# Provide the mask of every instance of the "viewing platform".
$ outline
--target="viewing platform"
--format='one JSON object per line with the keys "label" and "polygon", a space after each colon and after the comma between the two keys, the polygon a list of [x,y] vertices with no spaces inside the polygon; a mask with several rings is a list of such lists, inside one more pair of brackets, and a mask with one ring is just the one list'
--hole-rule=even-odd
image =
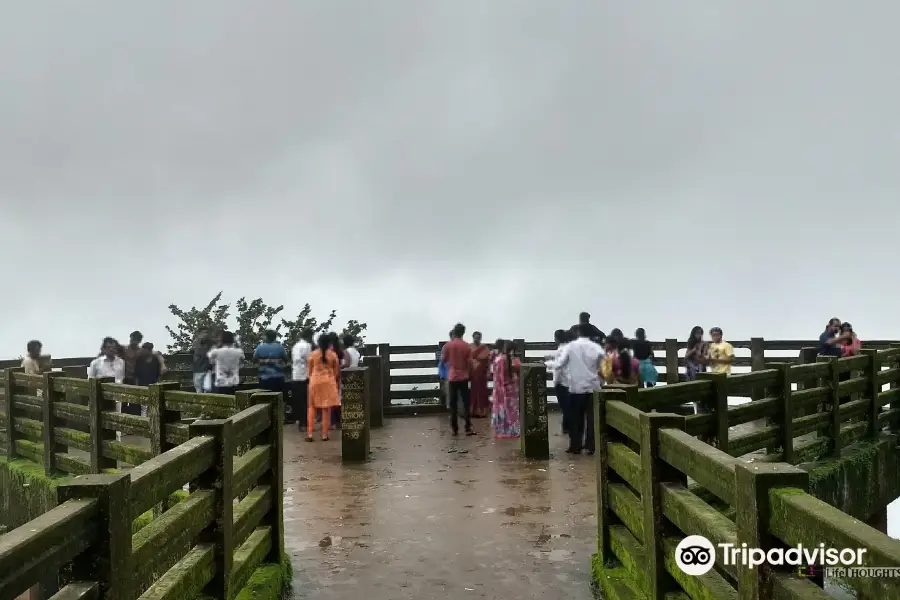
{"label": "viewing platform", "polygon": [[[866,549],[864,566],[900,567],[900,542],[886,536],[886,506],[900,495],[900,345],[885,341],[845,359],[816,358],[806,342],[752,342],[757,354],[739,358],[752,370],[676,383],[678,349],[656,359],[669,364],[656,388],[608,386],[593,396],[596,455],[569,455],[545,382],[549,376],[539,359],[552,345],[539,342],[525,344],[521,392],[523,440],[494,440],[488,419],[474,419],[475,437],[451,437],[443,405],[406,405],[397,371],[406,368],[395,349],[438,348],[427,346],[368,349],[362,368],[344,372],[347,420],[331,441],[308,443],[296,426],[281,427],[280,395],[245,389],[231,396],[184,391],[177,356],[169,357],[171,381],[147,387],[117,385],[107,380],[87,379],[78,359],[52,360],[66,370],[33,377],[8,367],[0,396],[0,504],[9,532],[0,537],[0,600],[6,600],[38,583],[48,595],[59,567],[64,571],[58,598],[180,598],[186,589],[214,598],[235,598],[251,585],[249,573],[271,567],[282,586],[281,547],[293,566],[293,589],[297,598],[340,598],[362,588],[373,600],[401,598],[537,597],[587,599],[594,593],[621,600],[707,598],[900,598],[900,578],[843,577],[824,581],[819,570],[799,575],[797,567],[727,565],[718,553],[704,575],[687,575],[675,559],[677,544],[686,536],[765,549],[798,546]],[[109,569],[91,578],[76,566],[86,560],[118,564],[135,576],[125,584]],[[144,404],[147,417],[116,413],[120,401]],[[118,530],[96,530],[117,509]],[[245,388],[255,387],[252,368],[244,370]],[[678,348],[669,340],[654,347]],[[239,502],[224,506],[228,493]]]}

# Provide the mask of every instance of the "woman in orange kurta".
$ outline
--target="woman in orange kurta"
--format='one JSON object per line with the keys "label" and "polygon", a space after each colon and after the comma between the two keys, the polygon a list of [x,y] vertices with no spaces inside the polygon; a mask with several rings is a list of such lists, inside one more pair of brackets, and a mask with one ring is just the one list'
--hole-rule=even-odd
{"label": "woman in orange kurta", "polygon": [[321,410],[322,432],[322,440],[327,442],[331,416],[331,409],[340,405],[337,383],[340,377],[340,365],[336,354],[330,349],[331,343],[330,335],[321,334],[318,341],[318,349],[310,354],[307,361],[308,369],[308,388],[307,441],[312,442],[316,418],[316,410]]}

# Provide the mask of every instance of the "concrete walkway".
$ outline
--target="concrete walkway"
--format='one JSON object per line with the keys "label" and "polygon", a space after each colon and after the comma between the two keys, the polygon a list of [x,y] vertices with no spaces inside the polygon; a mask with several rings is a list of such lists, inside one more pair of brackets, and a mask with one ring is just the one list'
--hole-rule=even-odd
{"label": "concrete walkway", "polygon": [[371,462],[355,467],[340,464],[339,432],[332,432],[332,441],[307,443],[294,426],[285,429],[285,545],[295,568],[293,597],[320,600],[361,596],[367,600],[503,598],[589,600],[590,556],[597,549],[594,457],[565,455],[566,439],[559,435],[559,415],[551,415],[551,461],[527,462],[519,457],[517,440],[494,441],[487,419],[474,420],[477,436],[451,438],[448,416],[388,419],[385,428],[373,432]]}

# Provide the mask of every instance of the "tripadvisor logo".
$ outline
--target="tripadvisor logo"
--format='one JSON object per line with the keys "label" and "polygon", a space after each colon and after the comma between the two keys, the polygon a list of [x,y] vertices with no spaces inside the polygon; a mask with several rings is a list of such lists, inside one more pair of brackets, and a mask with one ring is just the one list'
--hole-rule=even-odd
{"label": "tripadvisor logo", "polygon": [[675,555],[676,564],[685,574],[693,576],[704,575],[712,569],[715,561],[715,549],[712,543],[705,537],[696,535],[692,535],[683,538],[676,548]]}
{"label": "tripadvisor logo", "polygon": [[[811,548],[800,545],[789,548],[775,548],[767,551],[757,548],[750,548],[743,544],[739,547],[729,543],[718,544],[723,566],[742,565],[751,569],[764,564],[779,566],[787,565],[796,566],[822,565],[833,566],[861,566],[867,549],[835,548],[826,548],[824,544]],[[702,536],[692,535],[683,539],[676,548],[675,554],[676,564],[687,575],[697,576],[706,574],[714,567],[716,556],[716,549],[708,539]]]}

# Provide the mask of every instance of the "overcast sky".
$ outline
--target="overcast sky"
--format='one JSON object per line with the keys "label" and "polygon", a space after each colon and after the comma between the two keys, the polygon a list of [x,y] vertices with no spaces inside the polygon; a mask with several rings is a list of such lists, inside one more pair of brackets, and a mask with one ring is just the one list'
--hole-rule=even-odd
{"label": "overcast sky", "polygon": [[685,337],[692,325],[722,326],[728,337],[813,338],[831,315],[852,321],[862,339],[900,338],[895,259],[900,248],[899,85],[894,74],[900,2],[799,1],[636,2],[473,0],[305,1],[0,2],[0,243],[6,276],[0,290],[0,354],[20,355],[28,338],[38,337],[54,357],[96,353],[101,337],[141,329],[151,341],[166,344],[167,304],[202,305],[221,289],[229,301],[244,295],[286,305],[288,315],[309,301],[323,317],[330,308],[369,324],[369,341],[436,343],[458,319],[492,339],[498,336],[547,340],[587,309],[601,329],[645,327],[652,338]]}

